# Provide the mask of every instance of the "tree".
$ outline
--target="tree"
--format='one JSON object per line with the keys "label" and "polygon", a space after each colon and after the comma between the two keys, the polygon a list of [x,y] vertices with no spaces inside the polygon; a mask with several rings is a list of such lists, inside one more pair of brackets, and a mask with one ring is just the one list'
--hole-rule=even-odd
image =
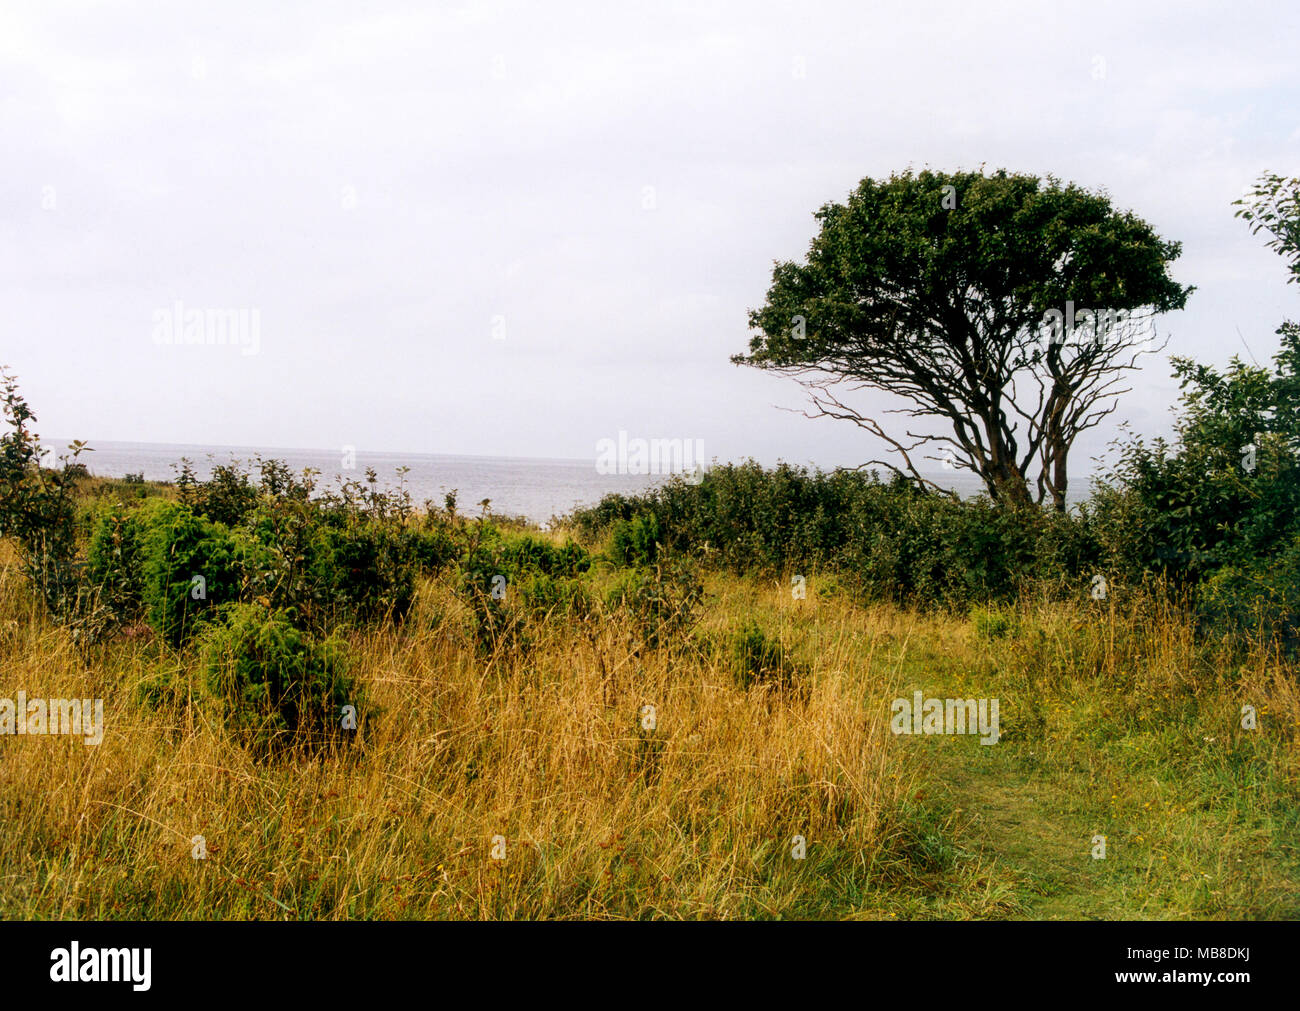
{"label": "tree", "polygon": [[[1007,171],[953,174],[909,171],[880,182],[865,178],[844,204],[828,203],[815,214],[821,225],[804,263],[777,262],[765,306],[750,313],[751,348],[731,361],[794,376],[807,389],[814,409],[804,414],[852,421],[895,449],[903,463],[868,461],[938,489],[916,469],[915,453],[945,449],[947,464],[979,474],[994,502],[1020,506],[1050,498],[1056,509],[1065,509],[1068,453],[1076,437],[1114,411],[1124,377],[1141,354],[1159,350],[1151,324],[1155,314],[1183,307],[1192,289],[1175,284],[1166,271],[1182,247],[1160,239],[1145,221],[1113,209],[1107,195]],[[876,389],[912,402],[884,412],[912,418],[940,417],[953,434],[888,430],[845,403],[833,388],[841,384],[851,390]]]}
{"label": "tree", "polygon": [[37,418],[17,388],[17,378],[0,366],[0,406],[7,432],[0,436],[0,537],[14,537],[22,569],[54,617],[72,623],[81,622],[88,629],[93,627],[93,607],[87,600],[79,574],[74,493],[77,479],[85,471],[76,465],[77,456],[90,449],[80,439],[70,444],[71,457],[64,456],[62,469],[54,469],[52,453],[47,455],[31,425]]}
{"label": "tree", "polygon": [[[1269,632],[1290,649],[1300,648],[1300,326],[1288,319],[1276,330],[1281,339],[1272,370],[1233,358],[1224,371],[1181,357],[1173,358],[1174,371],[1183,391],[1173,447],[1158,438],[1151,447],[1135,437],[1120,443],[1121,454],[1110,485],[1099,488],[1095,501],[1097,529],[1109,533],[1111,566],[1135,572],[1157,568],[1181,584],[1197,584],[1200,614],[1212,630]],[[1249,196],[1236,203],[1255,233],[1265,228],[1275,239],[1267,244],[1286,259],[1293,280],[1300,274],[1300,180],[1264,175]]]}
{"label": "tree", "polygon": [[1272,370],[1233,358],[1225,371],[1176,355],[1171,361],[1182,392],[1177,413],[1175,444],[1157,438],[1150,446],[1138,436],[1119,441],[1120,457],[1110,476],[1111,487],[1097,497],[1103,527],[1113,527],[1126,556],[1119,561],[1134,570],[1162,570],[1181,581],[1198,581],[1227,563],[1268,560],[1300,535],[1300,412],[1296,411],[1296,392],[1300,377],[1300,333],[1282,328],[1282,345]]}
{"label": "tree", "polygon": [[1233,203],[1240,208],[1235,214],[1250,224],[1252,235],[1264,229],[1273,237],[1265,244],[1285,258],[1291,275],[1287,282],[1300,281],[1300,178],[1286,178],[1274,173],[1263,173],[1243,197]]}

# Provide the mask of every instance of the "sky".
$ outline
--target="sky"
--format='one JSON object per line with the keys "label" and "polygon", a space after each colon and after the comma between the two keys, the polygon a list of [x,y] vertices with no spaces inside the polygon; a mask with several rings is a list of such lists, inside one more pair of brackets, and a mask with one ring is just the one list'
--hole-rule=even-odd
{"label": "sky", "polygon": [[[1105,193],[1184,247],[1171,275],[1196,288],[1185,309],[1161,318],[1167,354],[1149,358],[1109,423],[1079,441],[1070,470],[1085,473],[1125,421],[1145,436],[1169,433],[1176,394],[1168,353],[1222,365],[1235,354],[1264,363],[1277,349],[1276,326],[1300,310],[1282,261],[1233,214],[1232,202],[1265,169],[1294,176],[1300,148],[1300,8],[1279,2],[843,3],[340,3],[5,3],[0,6],[0,363],[14,370],[47,438],[254,446],[591,459],[600,438],[700,439],[709,458],[853,466],[881,452],[855,425],[801,417],[805,396],[792,379],[730,364],[748,345],[747,311],[762,304],[775,260],[802,259],[816,230],[815,209],[846,197],[862,178],[919,168],[1047,173]],[[164,343],[179,310],[235,310],[248,324],[244,345]]]}

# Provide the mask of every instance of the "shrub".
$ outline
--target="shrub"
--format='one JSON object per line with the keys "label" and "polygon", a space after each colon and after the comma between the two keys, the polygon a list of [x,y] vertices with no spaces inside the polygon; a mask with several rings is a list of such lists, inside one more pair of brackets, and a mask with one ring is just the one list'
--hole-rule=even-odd
{"label": "shrub", "polygon": [[616,493],[609,493],[602,497],[596,505],[575,511],[571,517],[560,520],[561,524],[568,523],[572,525],[580,537],[589,542],[594,542],[616,521],[630,519],[641,505],[641,500]]}
{"label": "shrub", "polygon": [[751,618],[740,628],[733,633],[730,640],[729,658],[732,672],[741,688],[746,690],[755,685],[767,685],[780,689],[794,688],[800,670],[788,655],[780,639],[768,636],[756,620]]}
{"label": "shrub", "polygon": [[1018,624],[1015,613],[995,607],[977,606],[970,612],[977,636],[983,640],[994,641],[1012,634],[1017,630]]}
{"label": "shrub", "polygon": [[857,471],[816,472],[783,464],[769,471],[752,462],[712,468],[698,484],[672,480],[635,499],[608,498],[593,510],[580,510],[571,521],[578,530],[606,529],[609,559],[621,565],[648,565],[664,550],[697,556],[736,572],[838,571],[861,592],[873,597],[920,604],[958,604],[1010,597],[1028,580],[1045,577],[1060,579],[1093,562],[1100,550],[1090,530],[1077,517],[1050,515],[1038,509],[1014,510],[998,507],[984,497],[961,502],[896,479],[886,483]]}
{"label": "shrub", "polygon": [[257,503],[259,497],[247,471],[238,463],[215,465],[209,480],[200,486],[196,512],[231,528],[238,527]]}
{"label": "shrub", "polygon": [[504,581],[504,574],[494,572],[489,568],[461,572],[457,586],[459,596],[470,606],[470,633],[480,654],[488,656],[514,652],[521,644],[519,621],[512,608],[507,606],[506,597],[510,590],[508,581]]}
{"label": "shrub", "polygon": [[653,512],[638,513],[632,519],[615,521],[610,534],[609,559],[620,566],[641,566],[653,564],[657,558],[660,535],[659,521]]}
{"label": "shrub", "polygon": [[144,538],[146,522],[137,510],[126,509],[119,503],[101,510],[92,530],[87,551],[87,577],[99,592],[101,601],[119,621],[131,620],[143,611],[145,588],[145,551]]}
{"label": "shrub", "polygon": [[493,524],[479,524],[475,532],[474,540],[458,563],[461,571],[460,585],[475,606],[485,608],[484,618],[500,612],[500,604],[510,592],[510,588],[529,586],[534,599],[539,600],[549,594],[560,593],[573,596],[576,591],[571,582],[591,567],[590,554],[580,545],[571,541],[558,546],[548,540],[525,533],[503,535]]}
{"label": "shrub", "polygon": [[143,595],[150,624],[160,636],[173,645],[180,646],[197,632],[201,623],[213,617],[217,605],[238,601],[244,572],[242,557],[248,553],[225,526],[195,514],[188,505],[166,502],[151,515],[144,542]]}
{"label": "shrub", "polygon": [[559,547],[548,540],[526,533],[507,535],[501,539],[498,550],[493,554],[495,571],[506,575],[512,582],[530,573],[537,573],[557,577],[571,577],[587,570],[590,565],[590,555],[579,544],[569,541]]}
{"label": "shrub", "polygon": [[1300,536],[1296,536],[1276,557],[1264,560],[1247,560],[1222,566],[1198,590],[1198,612],[1202,626],[1212,634],[1274,641],[1292,654],[1300,649]]}
{"label": "shrub", "polygon": [[552,577],[543,573],[533,573],[523,578],[518,585],[519,594],[528,615],[537,621],[550,617],[561,617],[582,620],[592,612],[594,602],[581,578]]}
{"label": "shrub", "polygon": [[86,448],[82,442],[73,442],[71,461],[65,459],[62,470],[41,468],[43,449],[31,425],[37,418],[17,389],[16,378],[0,368],[0,393],[5,421],[9,429],[0,439],[0,536],[11,536],[16,540],[22,570],[53,618],[80,628],[91,628],[95,621],[93,595],[88,593],[77,561],[78,535],[74,494],[80,473],[75,458]]}
{"label": "shrub", "polygon": [[202,667],[208,689],[220,704],[225,725],[243,741],[260,747],[293,743],[318,744],[339,738],[345,732],[342,727],[344,705],[360,706],[352,680],[348,677],[346,647],[342,641],[332,638],[320,641],[296,627],[283,613],[252,604],[234,604],[222,609],[223,622],[209,626],[201,642]]}
{"label": "shrub", "polygon": [[425,529],[408,531],[406,535],[412,558],[422,573],[431,575],[439,573],[457,557],[459,546],[451,532],[443,527],[432,526]]}
{"label": "shrub", "polygon": [[651,568],[628,569],[620,572],[606,591],[606,605],[611,608],[621,608],[629,615],[641,644],[653,648],[660,648],[671,644],[675,637],[683,639],[699,619],[699,610],[703,594],[702,586],[693,567],[683,559],[674,559]]}
{"label": "shrub", "polygon": [[329,619],[354,618],[360,621],[372,621],[386,616],[400,621],[409,611],[414,599],[417,568],[412,540],[398,525],[352,517],[339,526],[325,526],[321,532],[311,564],[311,574],[317,600]]}
{"label": "shrub", "polygon": [[1245,364],[1235,357],[1223,373],[1181,357],[1172,360],[1183,391],[1175,445],[1130,438],[1120,444],[1120,459],[1111,476],[1115,487],[1098,493],[1096,517],[1114,569],[1128,572],[1161,571],[1174,583],[1188,586],[1210,579],[1221,566],[1232,565],[1239,576],[1300,534],[1300,327],[1285,323],[1280,330],[1282,349],[1274,358],[1275,370]]}

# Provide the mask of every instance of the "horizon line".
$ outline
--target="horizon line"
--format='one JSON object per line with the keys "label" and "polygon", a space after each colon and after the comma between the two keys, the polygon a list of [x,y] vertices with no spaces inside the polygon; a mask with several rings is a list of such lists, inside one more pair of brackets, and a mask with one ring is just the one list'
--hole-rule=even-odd
{"label": "horizon line", "polygon": [[[196,443],[179,443],[137,440],[102,440],[102,445],[112,446],[167,447],[181,449],[185,448],[236,453],[241,452],[281,452],[292,453],[337,454],[341,447],[327,448],[318,447],[260,446]],[[594,463],[596,456],[586,458],[516,455],[482,454],[398,450],[365,449],[353,446],[359,458],[365,454],[394,457],[446,457],[469,460],[523,461],[585,464]],[[876,469],[886,478],[892,473],[886,468],[861,468],[855,465],[826,466],[812,462],[798,463],[778,457],[775,465],[763,464],[751,456],[742,461],[712,461],[719,466],[738,465],[749,461],[758,462],[765,468],[786,464],[803,467],[829,473],[837,470]],[[1068,480],[1087,479],[1100,472],[1094,468],[1082,473],[1067,474]],[[954,474],[940,466],[933,470],[922,469],[921,474]],[[966,473],[973,479],[982,480],[976,471],[963,468],[955,473]],[[85,440],[88,452],[95,449],[94,441]]]}

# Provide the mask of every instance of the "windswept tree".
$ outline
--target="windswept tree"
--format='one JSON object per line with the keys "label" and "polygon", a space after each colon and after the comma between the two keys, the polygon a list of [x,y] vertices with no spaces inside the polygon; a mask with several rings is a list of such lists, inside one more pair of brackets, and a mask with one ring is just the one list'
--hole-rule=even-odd
{"label": "windswept tree", "polygon": [[[877,458],[861,466],[878,465],[936,488],[918,469],[927,458],[979,474],[995,502],[1012,505],[1049,501],[1064,510],[1069,450],[1077,436],[1111,413],[1139,356],[1164,346],[1155,340],[1153,320],[1161,312],[1182,308],[1193,289],[1175,284],[1166,270],[1181,250],[1131,213],[1116,211],[1106,195],[1022,174],[909,172],[879,182],[865,178],[845,204],[827,203],[815,215],[822,225],[804,263],[777,262],[765,306],[750,313],[751,349],[732,361],[795,376],[807,389],[814,409],[805,414],[852,421],[893,448],[900,463]],[[891,427],[845,403],[844,391],[881,390],[911,403],[882,412],[910,419],[941,418],[940,435],[911,419]]]}
{"label": "windswept tree", "polygon": [[1260,175],[1244,196],[1233,204],[1239,208],[1235,215],[1247,221],[1253,235],[1263,230],[1272,236],[1265,244],[1284,258],[1290,273],[1289,282],[1300,282],[1300,177],[1287,178],[1271,171]]}

